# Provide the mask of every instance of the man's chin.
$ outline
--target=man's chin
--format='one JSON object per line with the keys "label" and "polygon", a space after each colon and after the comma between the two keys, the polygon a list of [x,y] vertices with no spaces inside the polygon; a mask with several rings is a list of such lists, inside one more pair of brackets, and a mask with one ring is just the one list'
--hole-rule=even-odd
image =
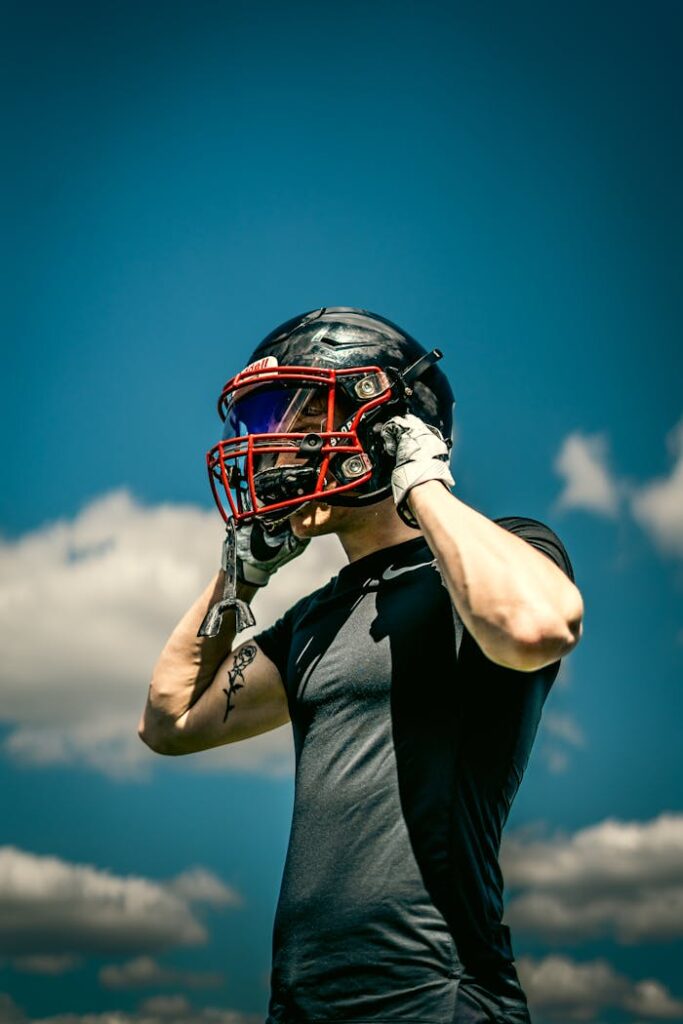
{"label": "man's chin", "polygon": [[295,512],[290,518],[292,533],[301,539],[323,532],[329,532],[333,526],[332,517],[332,508],[329,504],[316,500],[311,500]]}

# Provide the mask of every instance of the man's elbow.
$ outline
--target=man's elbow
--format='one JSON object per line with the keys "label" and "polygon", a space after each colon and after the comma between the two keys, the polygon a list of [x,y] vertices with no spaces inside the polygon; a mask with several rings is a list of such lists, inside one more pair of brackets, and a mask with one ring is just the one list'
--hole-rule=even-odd
{"label": "man's elbow", "polygon": [[538,670],[556,662],[570,653],[579,643],[583,631],[582,614],[568,621],[560,624],[555,629],[541,630],[533,630],[516,640],[513,646],[513,666],[519,670],[529,672]]}
{"label": "man's elbow", "polygon": [[138,724],[137,731],[138,737],[149,749],[158,754],[170,756],[174,756],[185,752],[178,743],[174,732],[166,728],[161,728],[151,722],[147,709],[142,715]]}
{"label": "man's elbow", "polygon": [[518,632],[515,636],[510,636],[496,647],[485,651],[488,658],[501,666],[524,672],[532,672],[553,664],[570,653],[577,645],[583,633],[582,614],[569,621],[544,630],[531,624],[527,630]]}

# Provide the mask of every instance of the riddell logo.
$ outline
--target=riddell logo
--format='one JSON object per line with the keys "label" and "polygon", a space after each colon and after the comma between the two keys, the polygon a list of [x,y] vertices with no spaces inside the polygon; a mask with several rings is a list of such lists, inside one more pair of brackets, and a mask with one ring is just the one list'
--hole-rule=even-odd
{"label": "riddell logo", "polygon": [[278,366],[278,361],[276,357],[272,356],[267,356],[260,360],[254,362],[250,364],[243,370],[239,374],[240,377],[249,373],[257,372],[261,370],[272,368]]}

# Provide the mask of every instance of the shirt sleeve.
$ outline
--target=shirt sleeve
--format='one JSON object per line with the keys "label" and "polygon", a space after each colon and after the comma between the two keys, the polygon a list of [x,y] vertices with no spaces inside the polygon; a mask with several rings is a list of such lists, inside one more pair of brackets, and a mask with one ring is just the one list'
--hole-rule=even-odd
{"label": "shirt sleeve", "polygon": [[557,534],[548,526],[542,522],[535,519],[526,517],[513,516],[500,518],[494,520],[497,524],[524,539],[553,560],[572,582],[575,582],[573,567],[566,549]]}
{"label": "shirt sleeve", "polygon": [[[477,679],[476,695],[471,695],[468,690],[467,700],[471,703],[479,699],[487,701],[489,707],[507,707],[503,699],[520,700],[527,710],[505,711],[504,717],[509,717],[511,721],[530,719],[535,724],[527,730],[528,750],[531,746],[540,715],[540,709],[559,671],[560,659],[532,672],[526,672],[492,663],[483,652],[468,629],[464,625],[460,659],[464,669]],[[571,581],[575,582],[572,563],[564,545],[556,533],[543,522],[529,517],[512,516],[494,519],[497,524],[521,537],[553,560]],[[529,750],[517,758],[520,765],[525,765]],[[521,685],[510,686],[510,680],[514,680]]]}
{"label": "shirt sleeve", "polygon": [[287,674],[287,667],[292,634],[291,619],[291,608],[269,627],[254,635],[252,639],[269,659],[275,664],[280,674],[282,681],[286,684]]}
{"label": "shirt sleeve", "polygon": [[275,664],[285,685],[287,685],[287,672],[289,656],[296,622],[316,594],[303,596],[269,627],[253,635],[252,639],[269,659]]}

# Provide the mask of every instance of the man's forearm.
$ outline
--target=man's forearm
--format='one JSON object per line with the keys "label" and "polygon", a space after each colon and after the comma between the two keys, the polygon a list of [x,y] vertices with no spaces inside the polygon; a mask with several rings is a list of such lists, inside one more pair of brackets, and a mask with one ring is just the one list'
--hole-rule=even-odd
{"label": "man's forearm", "polygon": [[[211,683],[219,666],[231,650],[236,635],[234,611],[225,612],[219,633],[214,637],[198,637],[197,633],[207,611],[223,595],[224,573],[220,570],[205,590],[188,610],[173,631],[162,651],[154,668],[146,705],[141,716],[138,730],[147,734],[171,725],[196,701]],[[249,603],[259,588],[237,583],[237,597]]]}
{"label": "man's forearm", "polygon": [[527,671],[555,661],[571,650],[580,638],[583,604],[579,590],[552,560],[521,538],[506,530],[460,500],[436,479],[414,486],[409,493],[408,503],[431,549],[437,558],[444,582],[464,623],[488,657],[501,664]]}

